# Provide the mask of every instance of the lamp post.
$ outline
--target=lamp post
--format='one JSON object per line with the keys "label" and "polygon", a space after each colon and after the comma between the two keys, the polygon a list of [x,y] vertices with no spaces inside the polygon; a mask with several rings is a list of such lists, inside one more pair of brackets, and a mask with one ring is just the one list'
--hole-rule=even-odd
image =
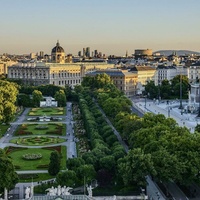
{"label": "lamp post", "polygon": [[160,93],[160,81],[158,84],[158,105],[160,102],[160,98],[161,100]]}
{"label": "lamp post", "polygon": [[147,98],[146,100],[147,96],[145,94],[145,110],[146,108],[146,104]]}
{"label": "lamp post", "polygon": [[180,72],[180,104],[179,109],[181,109],[181,114],[182,112],[183,107],[182,104],[182,74]]}
{"label": "lamp post", "polygon": [[198,101],[199,99],[199,106],[198,113],[197,117],[200,117],[200,82],[199,84],[199,92],[198,90],[199,97]]}
{"label": "lamp post", "polygon": [[168,106],[168,119],[170,116],[170,106]]}

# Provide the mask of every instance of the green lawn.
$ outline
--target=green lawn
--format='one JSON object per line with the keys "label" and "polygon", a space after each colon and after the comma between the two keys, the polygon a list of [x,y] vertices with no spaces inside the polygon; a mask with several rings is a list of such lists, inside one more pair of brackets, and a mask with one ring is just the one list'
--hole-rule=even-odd
{"label": "green lawn", "polygon": [[33,137],[29,136],[31,137],[19,138],[11,139],[10,142],[11,143],[22,145],[33,146],[45,146],[45,145],[61,143],[66,141],[67,140],[62,138],[56,137],[51,137],[41,136]]}
{"label": "green lawn", "polygon": [[1,138],[3,134],[4,135],[9,127],[9,125],[6,125],[0,124],[0,136]]}
{"label": "green lawn", "polygon": [[66,108],[62,107],[58,107],[54,108],[32,108],[28,114],[30,116],[45,116],[43,115],[50,116],[61,115],[65,115],[66,113]]}
{"label": "green lawn", "polygon": [[[30,148],[28,149],[20,149],[16,151],[11,152],[7,155],[12,158],[13,163],[16,168],[16,170],[47,170],[47,167],[41,168],[43,167],[37,168],[40,165],[44,166],[49,164],[50,160],[50,155],[53,150],[53,149],[51,150],[39,148]],[[33,153],[35,154],[39,153],[42,154],[42,158],[38,160],[25,160],[21,157],[25,154],[29,154]],[[64,146],[62,146],[61,150],[62,154],[61,165],[61,169],[66,169],[66,147]]]}
{"label": "green lawn", "polygon": [[15,135],[33,135],[46,135],[44,134],[53,135],[66,135],[66,125],[61,123],[49,123],[47,124],[23,124],[16,130]]}

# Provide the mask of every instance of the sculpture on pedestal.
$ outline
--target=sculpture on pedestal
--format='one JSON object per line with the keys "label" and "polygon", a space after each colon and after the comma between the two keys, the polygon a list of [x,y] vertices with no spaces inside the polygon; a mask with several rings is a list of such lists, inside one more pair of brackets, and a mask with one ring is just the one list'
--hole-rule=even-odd
{"label": "sculpture on pedestal", "polygon": [[92,191],[93,187],[92,189],[91,184],[88,188],[87,186],[88,196],[91,197],[92,197]]}
{"label": "sculpture on pedestal", "polygon": [[55,187],[54,189],[53,185],[51,188],[46,189],[46,191],[48,191],[47,195],[50,196],[60,196],[63,195],[61,196],[69,195],[70,195],[70,194],[69,190],[74,188],[63,186],[65,187],[61,187],[60,184],[57,188]]}

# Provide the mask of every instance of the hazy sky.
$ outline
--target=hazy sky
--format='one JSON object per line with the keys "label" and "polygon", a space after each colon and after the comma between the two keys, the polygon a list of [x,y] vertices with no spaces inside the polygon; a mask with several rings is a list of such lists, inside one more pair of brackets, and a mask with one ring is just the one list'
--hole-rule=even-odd
{"label": "hazy sky", "polygon": [[134,50],[140,48],[148,48],[154,51],[162,49],[176,49],[200,51],[200,0],[0,0],[0,54],[5,53],[19,54],[43,51],[49,55],[51,50],[59,39],[61,45],[65,50],[66,54],[71,53],[75,54],[84,47],[90,47],[91,50],[97,49],[107,55],[113,54],[120,55],[124,55],[127,49],[129,54],[134,53]]}

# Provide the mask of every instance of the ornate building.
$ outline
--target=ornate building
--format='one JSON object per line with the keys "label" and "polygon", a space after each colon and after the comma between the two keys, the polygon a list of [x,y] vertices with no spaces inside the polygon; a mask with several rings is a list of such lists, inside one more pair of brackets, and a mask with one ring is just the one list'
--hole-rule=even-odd
{"label": "ornate building", "polygon": [[51,53],[52,63],[61,63],[61,64],[65,63],[65,54],[64,50],[60,45],[58,41],[57,42],[57,43],[55,47],[53,48]]}
{"label": "ornate building", "polygon": [[51,62],[42,62],[31,60],[33,61],[26,61],[18,63],[9,67],[8,68],[8,78],[13,79],[21,79],[25,84],[34,85],[41,85],[52,84],[56,85],[61,86],[69,85],[73,87],[78,84],[80,84],[84,76],[89,72],[98,70],[103,69],[114,68],[114,64],[108,64],[105,62],[75,63],[65,63],[65,54],[64,49],[60,45],[58,41],[56,45],[51,52]]}

